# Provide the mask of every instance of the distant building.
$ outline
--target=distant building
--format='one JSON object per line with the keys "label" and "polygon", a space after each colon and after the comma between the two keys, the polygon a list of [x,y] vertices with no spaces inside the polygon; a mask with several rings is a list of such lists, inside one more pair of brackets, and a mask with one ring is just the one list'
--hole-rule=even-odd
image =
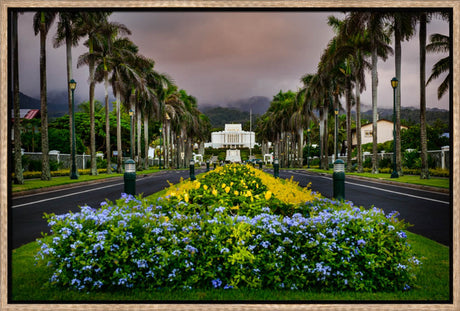
{"label": "distant building", "polygon": [[255,142],[255,132],[243,131],[241,124],[226,124],[224,131],[216,132],[211,133],[211,148],[227,148],[231,149],[246,148],[254,148]]}
{"label": "distant building", "polygon": [[[38,109],[20,109],[20,119],[26,119],[28,120],[38,118],[40,117],[40,110]],[[14,123],[14,110],[11,110],[11,118]]]}
{"label": "distant building", "polygon": [[[393,122],[383,119],[377,120],[377,142],[378,144],[393,140]],[[373,123],[369,123],[361,126],[361,136],[362,144],[373,143]],[[356,128],[352,130],[352,145],[355,146],[357,145],[357,141]],[[401,126],[401,129],[409,129],[405,126]]]}

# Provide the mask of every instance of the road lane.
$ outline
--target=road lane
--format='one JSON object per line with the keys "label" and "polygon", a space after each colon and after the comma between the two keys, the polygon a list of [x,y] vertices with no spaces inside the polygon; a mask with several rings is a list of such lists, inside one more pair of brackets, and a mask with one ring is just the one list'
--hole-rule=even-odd
{"label": "road lane", "polygon": [[[383,209],[387,214],[395,210],[400,212],[400,218],[414,225],[408,230],[427,237],[445,245],[449,245],[452,237],[451,228],[452,211],[448,194],[423,191],[416,189],[348,178],[345,187],[345,197],[358,205],[368,208],[375,206]],[[41,237],[41,232],[49,232],[47,224],[43,217],[44,213],[64,214],[70,211],[75,212],[79,211],[79,207],[86,204],[97,209],[102,201],[107,200],[114,201],[118,199],[123,191],[123,180],[118,177],[112,180],[99,182],[95,184],[87,185],[13,198],[11,207],[9,211],[12,225],[11,234],[12,249]],[[177,184],[181,177],[189,178],[189,170],[178,170],[176,171],[163,171],[147,176],[138,176],[136,183],[137,193],[142,193],[146,196],[168,187],[167,181]],[[331,176],[314,175],[306,171],[298,170],[280,170],[280,178],[289,178],[293,176],[294,180],[304,187],[311,183],[311,189],[318,192],[327,197],[332,197],[332,180]],[[197,174],[204,171],[205,170],[197,170]],[[273,171],[267,170],[271,175]]]}
{"label": "road lane", "polygon": [[[386,213],[397,211],[400,213],[399,219],[403,219],[412,225],[408,230],[414,233],[420,234],[445,245],[450,245],[452,240],[452,210],[450,200],[450,194],[435,192],[395,185],[356,179],[348,178],[345,183],[345,198],[357,205],[369,208],[373,206],[380,208]],[[293,176],[294,180],[299,182],[299,185],[304,186],[311,182],[311,189],[320,193],[327,197],[332,197],[333,189],[332,176],[328,175],[324,176],[309,173],[305,171],[300,171],[294,170],[290,171],[282,170],[279,177],[286,178]]]}
{"label": "road lane", "polygon": [[[33,241],[49,231],[46,220],[43,217],[44,213],[54,213],[58,215],[70,212],[79,212],[79,206],[89,205],[94,208],[99,208],[101,202],[105,200],[115,201],[120,198],[121,194],[124,190],[124,184],[122,179],[116,178],[112,180],[105,180],[98,183],[80,186],[73,188],[68,188],[19,197],[12,198],[11,202],[12,204],[9,210],[10,222],[12,226],[10,240],[12,248],[16,248],[22,245]],[[178,170],[176,171],[164,171],[146,176],[138,176],[136,182],[136,193],[142,193],[147,196],[164,189],[169,186],[167,182],[178,183],[181,177],[189,178],[189,170]],[[201,171],[197,169],[197,174]]]}

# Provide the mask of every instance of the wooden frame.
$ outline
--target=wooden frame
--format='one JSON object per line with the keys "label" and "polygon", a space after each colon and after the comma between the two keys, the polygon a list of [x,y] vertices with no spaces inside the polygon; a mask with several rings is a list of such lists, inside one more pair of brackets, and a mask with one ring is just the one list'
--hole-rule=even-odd
{"label": "wooden frame", "polygon": [[[169,309],[180,310],[199,310],[203,309],[224,310],[263,310],[267,309],[286,310],[406,310],[460,310],[459,287],[459,240],[459,220],[460,158],[457,154],[460,144],[460,80],[459,76],[460,60],[460,0],[447,1],[399,0],[377,1],[351,1],[315,0],[311,1],[247,0],[220,1],[216,0],[182,0],[174,1],[148,0],[144,1],[126,0],[73,1],[63,0],[36,1],[20,0],[0,0],[0,127],[0,260],[0,310],[165,310]],[[7,14],[8,8],[16,8],[39,7],[47,8],[64,7],[89,7],[100,8],[108,6],[115,8],[168,8],[172,7],[181,8],[261,8],[351,8],[364,7],[368,8],[395,7],[409,7],[426,8],[447,7],[453,9],[453,50],[454,68],[451,112],[453,116],[452,134],[453,138],[453,166],[452,170],[453,214],[453,304],[412,304],[408,303],[392,304],[260,304],[157,304],[153,305],[145,304],[71,304],[8,304],[8,252],[7,248],[8,232],[8,152],[7,148],[9,136],[8,129],[9,115],[7,98],[8,60],[7,46],[8,32],[8,21]]]}

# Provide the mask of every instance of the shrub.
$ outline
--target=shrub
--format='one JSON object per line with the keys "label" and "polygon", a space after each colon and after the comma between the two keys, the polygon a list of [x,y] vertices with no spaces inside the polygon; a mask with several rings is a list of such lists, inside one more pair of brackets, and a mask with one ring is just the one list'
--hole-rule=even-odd
{"label": "shrub", "polygon": [[[359,291],[406,290],[415,284],[415,275],[419,262],[407,242],[404,230],[407,225],[397,219],[397,212],[386,215],[377,208],[367,210],[355,206],[350,202],[340,202],[322,198],[308,190],[304,192],[288,181],[275,183],[258,175],[252,168],[232,165],[219,171],[236,169],[232,174],[219,175],[208,173],[197,182],[188,181],[170,188],[167,196],[155,200],[125,195],[115,203],[103,202],[98,210],[84,205],[80,212],[57,216],[46,215],[53,234],[41,240],[41,249],[37,255],[37,260],[44,260],[54,270],[49,282],[56,285],[83,290],[122,288],[217,288],[228,289],[236,287],[333,291],[344,290]],[[298,204],[283,201],[291,197],[279,195],[286,188],[295,195],[310,195],[310,201]],[[253,191],[253,200],[245,209],[235,205],[238,196],[244,196],[245,191]],[[230,195],[224,199],[220,199],[216,193]],[[251,181],[262,180],[258,187]]]}

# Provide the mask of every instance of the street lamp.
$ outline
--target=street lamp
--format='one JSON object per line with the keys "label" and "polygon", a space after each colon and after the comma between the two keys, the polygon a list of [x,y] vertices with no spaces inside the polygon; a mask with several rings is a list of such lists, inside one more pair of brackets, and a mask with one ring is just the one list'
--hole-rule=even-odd
{"label": "street lamp", "polygon": [[162,157],[161,159],[162,151],[162,128],[161,126],[159,130],[160,134],[160,145],[159,160],[159,168],[161,171],[161,163]]}
{"label": "street lamp", "polygon": [[336,107],[334,111],[335,113],[335,126],[334,149],[334,162],[337,158],[337,148],[338,130],[338,117],[339,109],[337,108]]}
{"label": "street lamp", "polygon": [[129,110],[130,122],[130,154],[130,158],[133,159],[133,113],[134,113],[132,109]]}
{"label": "street lamp", "polygon": [[75,127],[75,121],[74,100],[74,91],[76,87],[77,83],[73,78],[69,82],[69,88],[71,89],[72,95],[72,157],[71,170],[70,179],[78,179],[78,177],[75,157],[76,159],[76,148]]}
{"label": "street lamp", "polygon": [[391,85],[393,89],[394,96],[393,97],[393,139],[394,137],[393,146],[393,171],[391,175],[391,178],[398,178],[399,176],[396,167],[396,119],[395,121],[396,113],[396,89],[398,86],[398,80],[395,76],[391,81]]}
{"label": "street lamp", "polygon": [[309,162],[310,156],[310,136],[311,130],[309,127],[307,130],[307,142],[308,146],[307,151],[307,167],[310,168],[310,160]]}

